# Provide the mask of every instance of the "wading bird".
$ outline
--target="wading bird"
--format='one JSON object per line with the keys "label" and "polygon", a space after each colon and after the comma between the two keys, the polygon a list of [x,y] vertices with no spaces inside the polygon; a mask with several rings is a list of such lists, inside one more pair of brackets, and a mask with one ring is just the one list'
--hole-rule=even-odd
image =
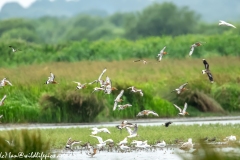
{"label": "wading bird", "polygon": [[97,148],[93,148],[91,145],[88,152],[86,152],[87,155],[93,157],[97,152]]}
{"label": "wading bird", "polygon": [[207,74],[210,81],[212,84],[214,82],[213,79],[212,75],[209,69],[209,65],[207,61],[204,59],[203,58],[203,63],[205,67],[205,68],[206,69],[202,70],[202,74],[206,74],[205,73]]}
{"label": "wading bird", "polygon": [[187,113],[186,111],[187,107],[187,103],[185,101],[184,108],[182,109],[175,104],[173,104],[179,111],[179,115],[186,116],[184,115],[189,115],[188,111]]}
{"label": "wading bird", "polygon": [[164,123],[165,127],[167,127],[171,124],[173,123],[169,121],[170,122],[166,122],[165,125]]}
{"label": "wading bird", "polygon": [[236,28],[235,26],[222,20],[219,20],[219,26],[227,26],[231,27]]}
{"label": "wading bird", "polygon": [[191,137],[190,139],[189,137],[188,142],[183,143],[180,148],[181,149],[187,151],[188,151],[193,148],[193,145]]}

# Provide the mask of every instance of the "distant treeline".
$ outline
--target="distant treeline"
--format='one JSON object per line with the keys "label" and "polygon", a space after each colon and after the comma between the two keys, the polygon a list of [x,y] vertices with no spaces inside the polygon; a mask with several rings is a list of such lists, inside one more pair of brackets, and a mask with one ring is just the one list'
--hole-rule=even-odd
{"label": "distant treeline", "polygon": [[[172,3],[166,3],[168,2],[160,4],[156,3],[139,12],[125,13],[116,13],[110,16],[103,17],[93,16],[83,14],[70,18],[43,17],[38,19],[9,19],[0,21],[0,39],[5,40],[20,39],[28,42],[41,43],[60,43],[72,41],[80,41],[85,39],[90,41],[99,40],[110,40],[118,38],[130,39],[133,40],[153,36],[165,36],[169,35],[174,36],[186,34],[200,34],[204,35],[221,34],[226,31],[231,30],[231,28],[219,26],[217,24],[208,24],[200,21],[200,16],[186,7],[178,7]],[[240,33],[236,31],[235,34]],[[239,24],[233,24],[237,26]]]}

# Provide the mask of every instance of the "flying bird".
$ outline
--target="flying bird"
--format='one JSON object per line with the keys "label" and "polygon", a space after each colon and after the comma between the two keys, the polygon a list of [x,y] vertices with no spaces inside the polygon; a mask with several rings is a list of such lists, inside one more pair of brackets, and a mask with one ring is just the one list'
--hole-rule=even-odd
{"label": "flying bird", "polygon": [[160,52],[157,56],[159,63],[162,59],[163,55],[167,54],[168,53],[164,51],[166,47],[166,45]]}
{"label": "flying bird", "polygon": [[103,141],[102,137],[91,135],[89,136],[94,137],[98,139],[99,143],[100,144],[97,144],[98,149],[99,148],[101,148],[107,145],[105,144],[108,142],[113,142],[113,140],[112,139],[108,139],[104,141]]}
{"label": "flying bird", "polygon": [[135,60],[132,62],[137,62],[142,61],[144,63],[142,64],[147,64],[148,62],[147,61],[142,59],[137,59],[139,60]]}
{"label": "flying bird", "polygon": [[70,137],[67,142],[65,148],[66,149],[71,149],[69,150],[73,151],[72,146],[75,144],[81,143],[81,141],[72,140],[71,137]]}
{"label": "flying bird", "polygon": [[114,101],[114,105],[113,110],[116,110],[117,104],[119,102],[123,101],[121,98],[124,92],[124,90],[121,90],[119,94]]}
{"label": "flying bird", "polygon": [[4,105],[4,100],[5,100],[7,96],[5,95],[4,95],[0,102],[0,106]]}
{"label": "flying bird", "polygon": [[192,44],[190,48],[189,56],[191,56],[195,48],[202,45],[203,44],[199,42],[195,42],[197,43]]}
{"label": "flying bird", "polygon": [[15,47],[9,46],[12,50],[13,53],[18,51],[22,51],[18,49],[13,48]]}
{"label": "flying bird", "polygon": [[77,90],[80,89],[78,90],[85,88],[86,87],[86,83],[84,84],[80,84],[82,83],[74,81],[72,82],[77,83],[76,90]]}
{"label": "flying bird", "polygon": [[102,78],[103,74],[108,70],[105,68],[100,75],[97,80],[93,80],[95,81],[89,83],[90,85],[94,83],[98,83],[99,82],[100,83],[100,87],[104,87],[103,82],[104,84],[104,80],[102,80]]}
{"label": "flying bird", "polygon": [[99,129],[95,127],[90,129],[93,130],[92,135],[95,135],[100,132],[104,132],[110,134],[111,134],[109,130],[106,128],[101,128]]}
{"label": "flying bird", "polygon": [[147,117],[150,113],[151,114],[155,116],[159,116],[156,112],[149,110],[144,110],[140,112],[137,114],[137,117],[146,115]]}
{"label": "flying bird", "polygon": [[219,20],[219,26],[227,26],[231,27],[236,28],[235,26],[222,20]]}
{"label": "flying bird", "polygon": [[138,136],[137,132],[138,130],[138,126],[136,123],[134,126],[134,130],[130,129],[132,128],[126,127],[126,128],[129,134],[130,135],[126,137],[128,138],[138,137],[136,136]]}
{"label": "flying bird", "polygon": [[133,105],[129,104],[125,104],[123,105],[118,105],[118,110],[123,110],[127,108],[127,107],[131,107]]}
{"label": "flying bird", "polygon": [[11,82],[8,80],[6,79],[8,78],[3,78],[0,83],[0,87],[3,87],[7,85],[11,85],[12,86]]}
{"label": "flying bird", "polygon": [[213,81],[213,77],[209,69],[209,65],[207,61],[204,59],[203,58],[203,63],[205,67],[205,68],[206,69],[202,70],[202,74],[206,74],[205,73],[207,74],[210,81],[211,83],[215,82]]}
{"label": "flying bird", "polygon": [[48,77],[48,80],[44,83],[47,84],[57,84],[57,82],[55,80],[55,76],[51,71],[50,73],[50,77]]}
{"label": "flying bird", "polygon": [[165,127],[167,127],[171,124],[173,123],[169,121],[170,122],[166,122],[165,125],[164,123]]}
{"label": "flying bird", "polygon": [[185,101],[184,108],[182,109],[175,104],[173,104],[179,111],[179,115],[186,116],[184,115],[189,115],[188,111],[187,113],[186,111],[187,107],[187,103]]}
{"label": "flying bird", "polygon": [[143,96],[143,93],[141,89],[138,89],[133,86],[130,87],[126,89],[131,89],[131,92],[135,93],[139,92],[140,95]]}
{"label": "flying bird", "polygon": [[185,83],[178,88],[172,91],[172,92],[176,91],[177,94],[179,94],[183,92],[184,90],[188,90],[188,89],[184,87],[189,83],[187,82]]}

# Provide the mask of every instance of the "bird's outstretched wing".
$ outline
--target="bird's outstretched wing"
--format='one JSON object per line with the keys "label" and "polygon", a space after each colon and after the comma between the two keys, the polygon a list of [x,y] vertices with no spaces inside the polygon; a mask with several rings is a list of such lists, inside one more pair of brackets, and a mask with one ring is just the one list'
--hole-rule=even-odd
{"label": "bird's outstretched wing", "polygon": [[180,111],[178,112],[182,112],[182,109],[175,104],[172,104]]}
{"label": "bird's outstretched wing", "polygon": [[207,61],[204,59],[203,58],[203,63],[205,67],[205,69],[209,69],[209,65]]}
{"label": "bird's outstretched wing", "polygon": [[103,143],[103,139],[102,138],[98,136],[91,135],[89,136],[94,137],[98,139],[99,143]]}
{"label": "bird's outstretched wing", "polygon": [[211,73],[209,71],[207,74],[209,78],[209,79],[211,82],[212,84],[213,82],[213,78]]}
{"label": "bird's outstretched wing", "polygon": [[103,75],[106,71],[108,69],[105,68],[100,75],[98,79],[100,81]]}
{"label": "bird's outstretched wing", "polygon": [[189,82],[185,83],[179,87],[180,90],[184,88],[188,83]]}
{"label": "bird's outstretched wing", "polygon": [[183,110],[183,112],[186,112],[187,107],[187,103],[185,102]]}
{"label": "bird's outstretched wing", "polygon": [[191,56],[194,50],[194,46],[191,46],[189,54],[189,56]]}

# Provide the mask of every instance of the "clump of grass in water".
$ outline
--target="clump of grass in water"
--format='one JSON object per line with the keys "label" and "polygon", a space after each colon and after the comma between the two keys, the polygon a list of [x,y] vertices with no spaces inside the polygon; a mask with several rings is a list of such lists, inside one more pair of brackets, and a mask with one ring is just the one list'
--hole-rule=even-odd
{"label": "clump of grass in water", "polygon": [[[45,156],[46,155],[50,154],[50,142],[49,140],[47,141],[43,139],[39,130],[30,131],[28,130],[22,130],[20,131],[14,130],[10,131],[7,131],[7,133],[3,134],[0,137],[0,151],[3,153],[11,154],[12,156],[17,155],[20,153],[22,153],[25,155],[34,155],[35,153],[40,155],[42,152]],[[8,156],[3,159],[12,159],[9,155]],[[27,158],[21,158],[24,159],[32,159],[34,158],[29,157]],[[41,159],[39,156],[33,159]],[[16,159],[22,159],[18,157],[19,158],[13,158]],[[51,158],[47,158],[45,159],[49,159]]]}
{"label": "clump of grass in water", "polygon": [[[227,152],[223,151],[221,151],[225,149],[223,147],[221,150],[217,150],[217,148],[213,148],[212,145],[207,144],[201,141],[199,141],[198,144],[199,144],[195,151],[192,152],[192,157],[190,158],[197,160],[238,160],[239,158],[239,153]],[[188,160],[189,159],[189,155],[187,156],[181,153],[178,155],[184,159]],[[234,146],[239,149],[240,147],[239,145]]]}

